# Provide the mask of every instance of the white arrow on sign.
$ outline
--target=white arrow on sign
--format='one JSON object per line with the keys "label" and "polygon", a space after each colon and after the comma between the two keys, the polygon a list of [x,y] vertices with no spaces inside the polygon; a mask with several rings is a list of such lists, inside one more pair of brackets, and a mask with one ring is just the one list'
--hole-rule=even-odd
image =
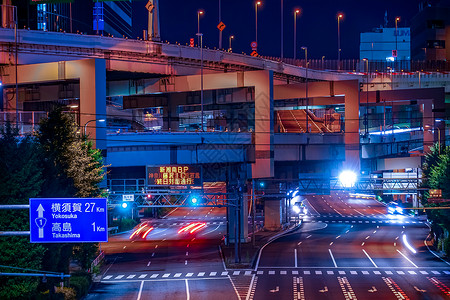
{"label": "white arrow on sign", "polygon": [[41,204],[40,203],[37,209],[38,213],[38,217],[36,220],[36,224],[38,225],[39,231],[38,229],[38,234],[39,238],[43,238],[44,237],[44,233],[43,228],[45,226],[46,220],[43,215],[44,210],[45,211]]}

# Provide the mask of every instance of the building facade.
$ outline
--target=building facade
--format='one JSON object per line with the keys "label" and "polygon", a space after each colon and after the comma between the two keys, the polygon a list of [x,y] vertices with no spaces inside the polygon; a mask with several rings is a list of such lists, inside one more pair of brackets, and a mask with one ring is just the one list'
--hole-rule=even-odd
{"label": "building facade", "polygon": [[[360,58],[361,60],[365,58],[371,61],[384,61],[407,60],[411,60],[410,49],[410,28],[403,27],[398,29],[392,28],[377,28],[370,32],[361,33],[360,38]],[[397,55],[395,55],[395,50],[397,50]]]}

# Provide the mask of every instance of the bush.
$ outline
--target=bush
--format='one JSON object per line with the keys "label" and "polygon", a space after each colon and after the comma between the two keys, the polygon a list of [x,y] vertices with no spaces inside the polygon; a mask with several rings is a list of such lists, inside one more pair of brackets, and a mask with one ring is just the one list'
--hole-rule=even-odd
{"label": "bush", "polygon": [[135,227],[138,223],[136,220],[130,219],[122,219],[120,223],[119,224],[119,231],[124,231],[129,230]]}
{"label": "bush", "polygon": [[82,274],[78,275],[73,275],[70,279],[70,284],[69,284],[71,288],[75,289],[77,298],[79,299],[86,295],[87,295],[91,283],[90,276],[87,274],[80,275]]}
{"label": "bush", "polygon": [[55,289],[55,293],[63,295],[64,299],[65,300],[73,300],[77,299],[76,296],[76,292],[74,288],[62,287],[56,287]]}

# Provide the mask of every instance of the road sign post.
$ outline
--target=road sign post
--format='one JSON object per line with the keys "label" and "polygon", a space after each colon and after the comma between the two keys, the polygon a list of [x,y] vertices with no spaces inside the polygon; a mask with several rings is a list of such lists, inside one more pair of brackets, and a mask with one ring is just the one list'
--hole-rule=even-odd
{"label": "road sign post", "polygon": [[105,198],[45,198],[39,199],[35,198],[30,200],[30,243],[62,243],[95,242],[108,242],[107,219],[107,202]]}

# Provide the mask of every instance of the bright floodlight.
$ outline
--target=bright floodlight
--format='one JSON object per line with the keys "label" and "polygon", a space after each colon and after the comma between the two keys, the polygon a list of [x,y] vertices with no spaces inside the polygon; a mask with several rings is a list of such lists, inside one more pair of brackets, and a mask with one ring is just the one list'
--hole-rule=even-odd
{"label": "bright floodlight", "polygon": [[352,187],[355,185],[357,178],[357,176],[355,172],[349,170],[345,170],[339,175],[339,179],[343,187]]}
{"label": "bright floodlight", "polygon": [[301,211],[299,206],[298,205],[294,205],[292,208],[295,213],[299,214],[300,212]]}
{"label": "bright floodlight", "polygon": [[127,208],[128,204],[125,202],[124,201],[121,205],[123,209],[124,207],[124,209]]}

